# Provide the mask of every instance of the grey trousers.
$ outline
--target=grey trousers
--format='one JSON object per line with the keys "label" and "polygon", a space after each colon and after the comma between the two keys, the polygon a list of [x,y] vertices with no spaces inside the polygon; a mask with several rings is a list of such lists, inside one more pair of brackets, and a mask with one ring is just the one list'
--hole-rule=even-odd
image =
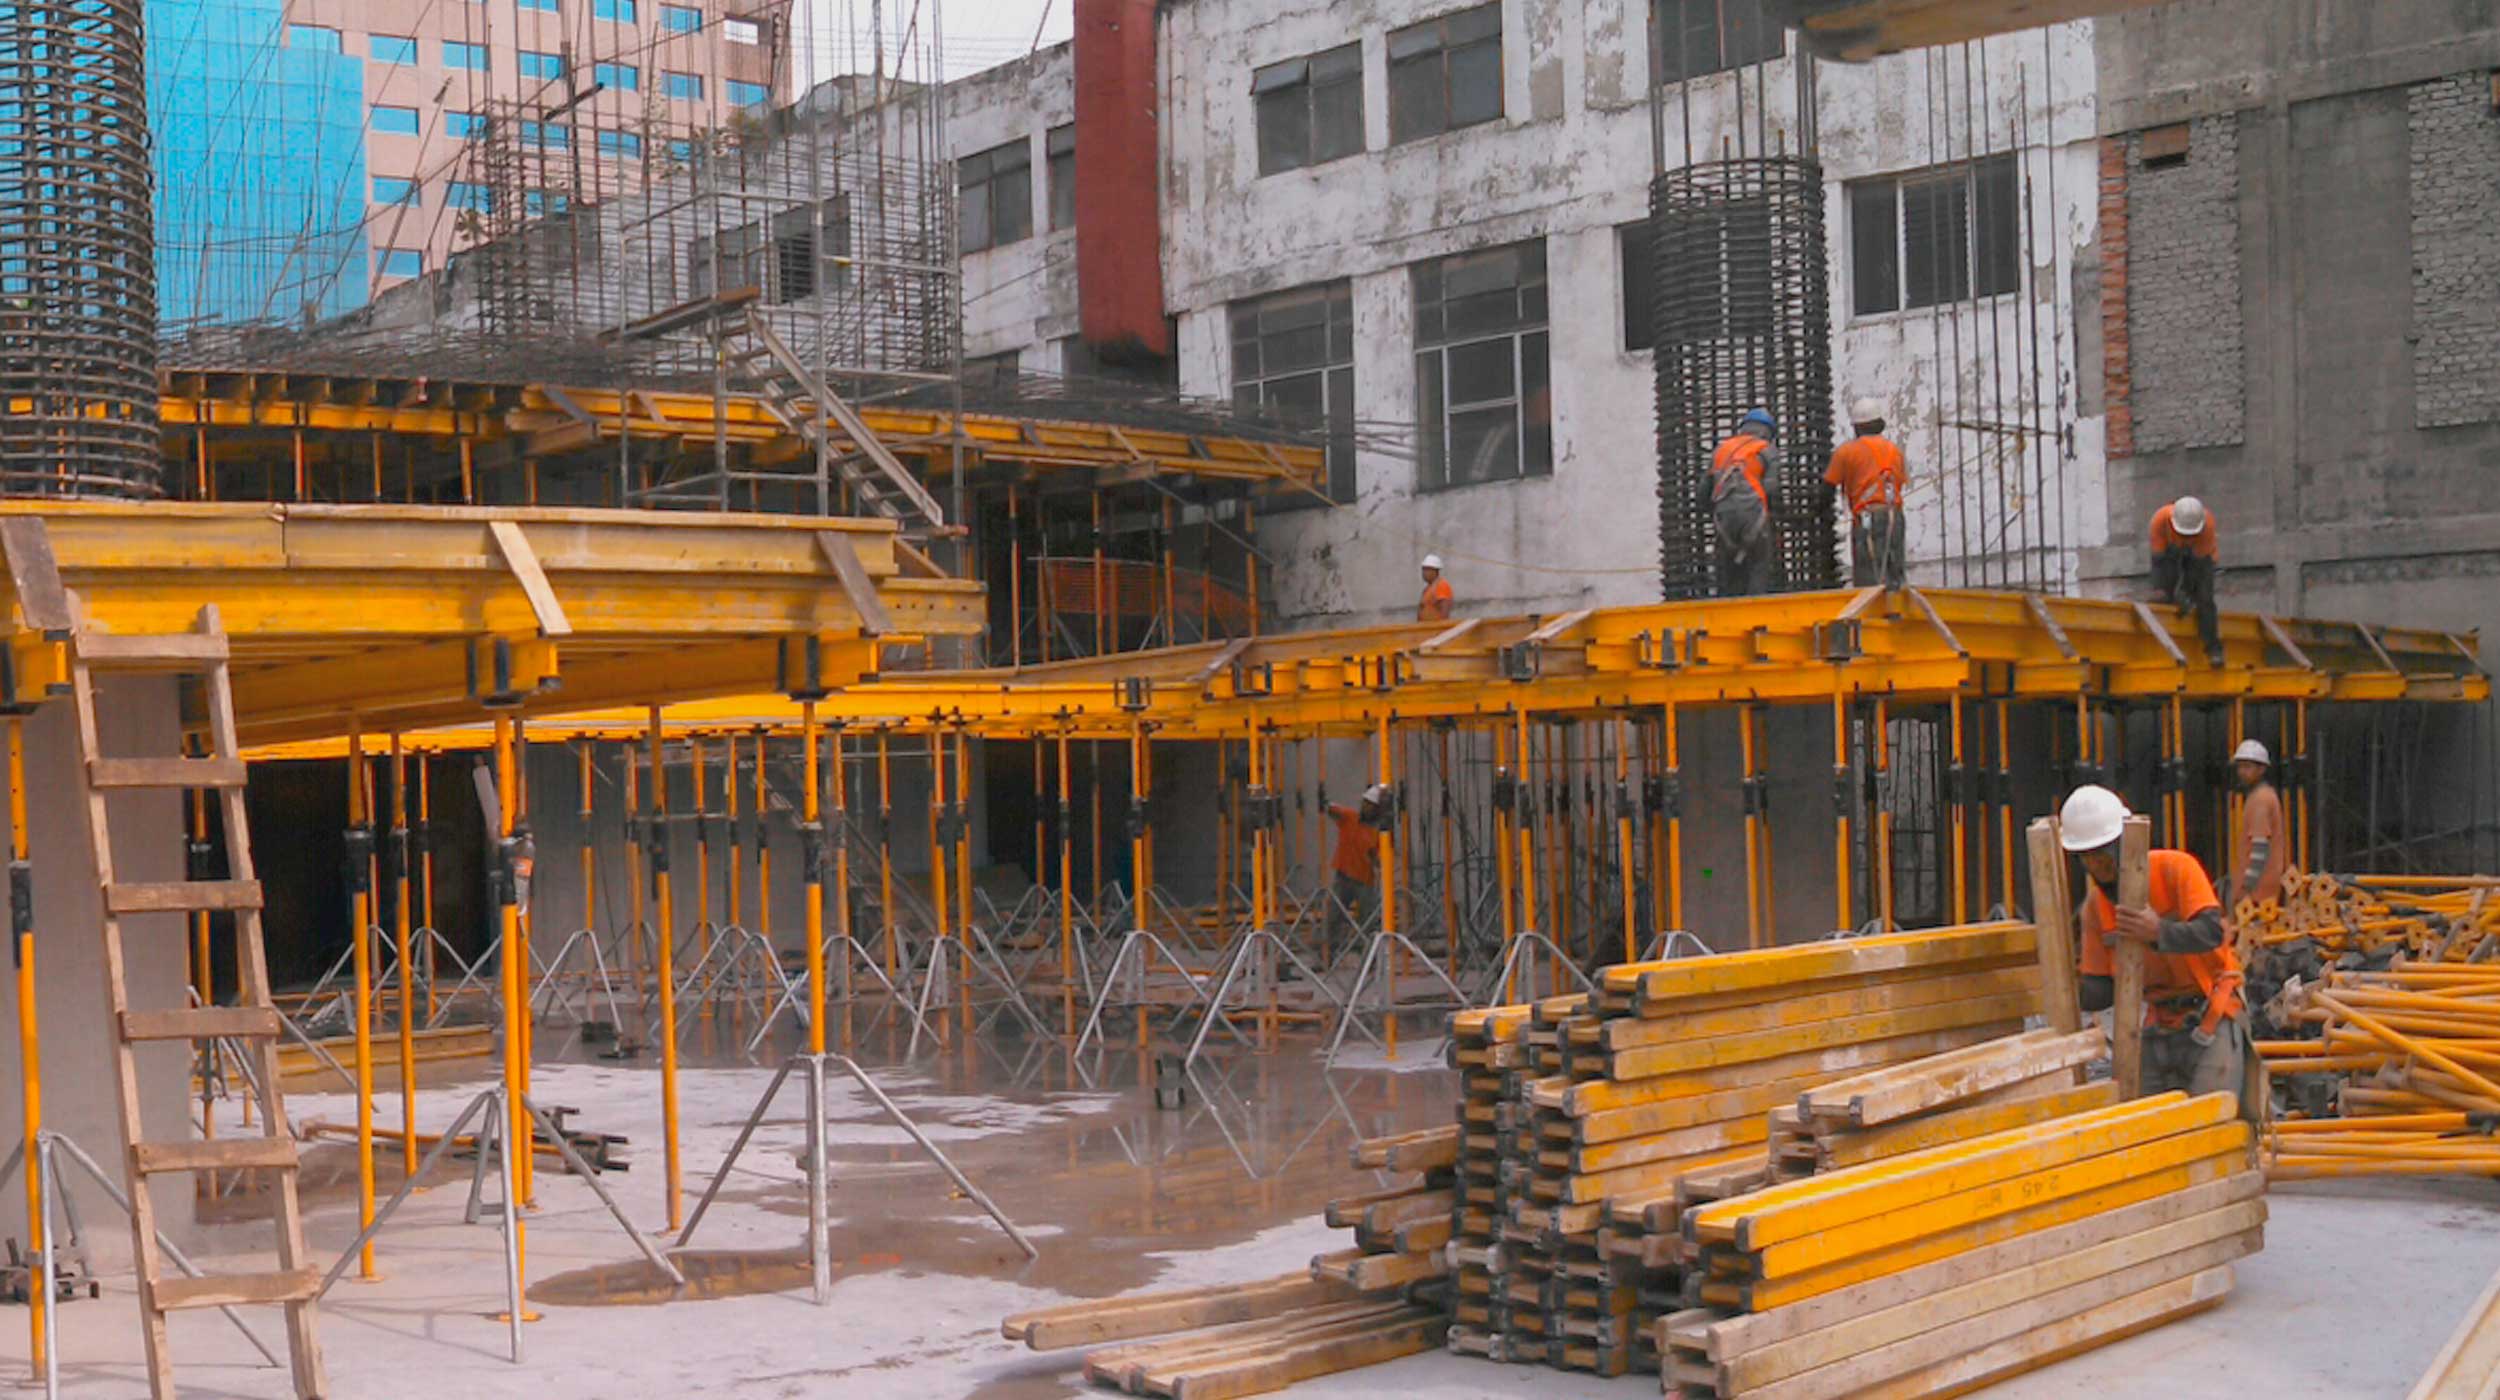
{"label": "grey trousers", "polygon": [[2149,1029],[2143,1032],[2143,1093],[2150,1095],[2179,1090],[2195,1096],[2221,1091],[2239,1096],[2244,1089],[2246,1068],[2245,1029],[2237,1018],[2221,1022],[2210,1045],[2197,1045],[2191,1029],[2171,1031]]}

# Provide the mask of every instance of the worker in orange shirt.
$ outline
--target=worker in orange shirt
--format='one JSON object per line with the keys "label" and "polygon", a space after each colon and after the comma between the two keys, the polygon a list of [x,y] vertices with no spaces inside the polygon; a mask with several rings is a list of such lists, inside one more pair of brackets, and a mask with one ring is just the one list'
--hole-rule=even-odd
{"label": "worker in orange shirt", "polygon": [[2209,664],[2219,667],[2223,660],[2215,598],[2218,545],[2216,525],[2204,504],[2195,496],[2184,496],[2156,511],[2150,525],[2150,548],[2155,587],[2159,596],[2183,611],[2192,612]]}
{"label": "worker in orange shirt", "polygon": [[1757,407],[1746,412],[1734,433],[1715,448],[1712,464],[1712,496],[1721,597],[1761,595],[1773,591],[1773,536],[1767,479],[1780,465],[1780,453],[1772,441],[1778,426],[1769,411]]}
{"label": "worker in orange shirt", "polygon": [[2241,829],[2229,883],[2229,907],[2236,912],[2243,901],[2265,902],[2279,897],[2288,857],[2284,806],[2278,791],[2268,780],[2272,757],[2263,742],[2252,739],[2243,742],[2234,754],[2234,782],[2243,796]]}
{"label": "worker in orange shirt", "polygon": [[1418,622],[1447,621],[1454,610],[1454,591],[1450,582],[1444,577],[1441,557],[1431,552],[1421,560],[1421,575],[1424,586],[1418,602],[1416,615]]}
{"label": "worker in orange shirt", "polygon": [[1906,523],[1901,504],[1907,469],[1901,449],[1882,435],[1886,426],[1882,404],[1874,398],[1860,398],[1852,405],[1851,420],[1857,436],[1833,453],[1823,479],[1839,490],[1852,513],[1852,582],[1855,587],[1881,586],[1892,590],[1905,586]]}
{"label": "worker in orange shirt", "polygon": [[2167,849],[2150,851],[2149,905],[2142,907],[2114,908],[2119,870],[2120,840],[2129,812],[2122,799],[2106,788],[2084,785],[2070,794],[2060,814],[2062,848],[2078,856],[2091,883],[2079,932],[2079,1002],[2083,1011],[2096,1012],[2114,1005],[2114,949],[2122,939],[2144,945],[2144,1020],[2140,1026],[2113,1026],[2112,1034],[2142,1036],[2142,1092],[2148,1095],[2181,1089],[2194,1096],[2221,1090],[2239,1096],[2248,1082],[2241,967],[2226,933],[2222,906],[2204,870],[2190,853]]}
{"label": "worker in orange shirt", "polygon": [[1368,904],[1378,882],[1379,821],[1388,789],[1376,783],[1364,791],[1359,808],[1331,803],[1326,810],[1336,829],[1331,882],[1331,904],[1325,925],[1332,942],[1339,930],[1358,926],[1368,913]]}

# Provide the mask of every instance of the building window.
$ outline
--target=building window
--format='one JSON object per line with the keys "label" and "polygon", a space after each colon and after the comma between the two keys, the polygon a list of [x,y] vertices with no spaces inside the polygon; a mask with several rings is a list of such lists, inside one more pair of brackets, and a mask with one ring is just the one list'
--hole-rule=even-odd
{"label": "building window", "polygon": [[1660,83],[1673,83],[1781,57],[1785,51],[1785,30],[1765,20],[1761,0],[1653,0],[1661,52]]}
{"label": "building window", "polygon": [[1266,175],[1328,162],[1363,150],[1362,69],[1361,48],[1359,42],[1255,69],[1252,80],[1261,175]]}
{"label": "building window", "polygon": [[1869,315],[2015,292],[2022,286],[2017,177],[2015,157],[2003,155],[1850,184],[1848,194],[1854,313]]}
{"label": "building window", "polygon": [[967,391],[1012,394],[1017,388],[1021,372],[1021,350],[1011,349],[991,355],[964,357],[961,381]]}
{"label": "building window", "polygon": [[1545,251],[1542,240],[1532,241],[1420,263],[1410,271],[1415,308],[1420,489],[1428,490],[1551,474],[1553,464]]}
{"label": "building window", "polygon": [[1655,281],[1655,247],[1650,223],[1645,219],[1617,226],[1617,234],[1622,304],[1623,349],[1628,352],[1654,350],[1653,305]]}
{"label": "building window", "polygon": [[1076,219],[1075,130],[1073,123],[1052,128],[1046,133],[1047,173],[1050,230],[1056,231],[1073,227]]}
{"label": "building window", "polygon": [[692,286],[697,297],[755,287],[768,304],[787,304],[815,296],[822,286],[846,280],[852,253],[848,194],[836,194],[813,208],[805,206],[782,211],[772,218],[693,240],[689,246]]}
{"label": "building window", "polygon": [[372,179],[372,203],[386,206],[419,204],[416,184],[412,180],[396,177],[377,176]]}
{"label": "building window", "polygon": [[697,149],[695,141],[680,138],[669,141],[669,158],[678,165],[690,166],[696,158]]}
{"label": "building window", "polygon": [[698,33],[703,27],[703,16],[699,9],[683,5],[663,4],[660,8],[662,26],[668,33]]}
{"label": "building window", "polygon": [[593,14],[596,19],[628,24],[638,22],[636,0],[593,0]]}
{"label": "building window", "polygon": [[485,185],[471,182],[455,181],[447,185],[445,199],[446,207],[456,210],[482,213],[491,212],[493,202],[491,190]]}
{"label": "building window", "polygon": [[569,199],[562,193],[551,193],[541,190],[525,191],[524,202],[525,213],[530,217],[541,217],[550,213],[563,214],[569,209]]}
{"label": "building window", "polygon": [[466,140],[476,139],[486,134],[487,122],[485,118],[474,112],[449,111],[444,114],[444,133],[453,139]]}
{"label": "building window", "polygon": [[726,92],[730,105],[736,108],[745,108],[764,105],[770,98],[769,88],[762,84],[733,79],[725,80]]}
{"label": "building window", "polygon": [[1391,142],[1405,143],[1503,116],[1501,7],[1497,1],[1389,32],[1388,41]]}
{"label": "building window", "polygon": [[290,24],[287,29],[288,48],[330,53],[343,53],[342,33],[335,28],[301,24]]}
{"label": "building window", "polygon": [[612,90],[628,92],[638,91],[640,83],[640,70],[638,66],[618,63],[602,63],[595,65],[594,78],[598,84]]}
{"label": "building window", "polygon": [[704,98],[704,82],[701,75],[667,71],[664,75],[664,93],[669,99],[699,101]]}
{"label": "building window", "polygon": [[721,23],[722,37],[726,42],[746,46],[759,46],[762,41],[760,25],[755,20],[738,18],[724,18]]}
{"label": "building window", "polygon": [[533,11],[548,13],[560,13],[560,0],[517,0],[517,9],[524,12]]}
{"label": "building window", "polygon": [[1338,280],[1232,304],[1230,311],[1234,401],[1243,410],[1266,409],[1293,426],[1327,430],[1325,490],[1330,500],[1343,504],[1354,500],[1356,491],[1353,318],[1350,281]]}
{"label": "building window", "polygon": [[1018,242],[1032,233],[1032,199],[1029,143],[1018,139],[962,159],[958,163],[960,251],[968,253]]}
{"label": "building window", "polygon": [[558,149],[569,148],[570,127],[564,124],[525,120],[520,123],[520,140],[524,146]]}
{"label": "building window", "polygon": [[564,75],[564,60],[560,53],[522,50],[518,57],[519,73],[525,78],[548,80],[561,80]]}
{"label": "building window", "polygon": [[597,150],[602,155],[625,158],[639,158],[643,151],[643,138],[637,133],[603,129],[597,133]]}
{"label": "building window", "polygon": [[370,36],[369,51],[373,61],[386,65],[414,65],[418,60],[418,46],[415,37],[375,34]]}
{"label": "building window", "polygon": [[370,129],[379,134],[420,135],[420,119],[418,111],[411,107],[376,105],[370,111]]}
{"label": "building window", "polygon": [[456,70],[490,71],[489,51],[485,45],[445,40],[442,45],[444,67]]}
{"label": "building window", "polygon": [[396,249],[385,249],[381,255],[381,276],[404,279],[418,277],[424,272],[424,255],[422,250]]}

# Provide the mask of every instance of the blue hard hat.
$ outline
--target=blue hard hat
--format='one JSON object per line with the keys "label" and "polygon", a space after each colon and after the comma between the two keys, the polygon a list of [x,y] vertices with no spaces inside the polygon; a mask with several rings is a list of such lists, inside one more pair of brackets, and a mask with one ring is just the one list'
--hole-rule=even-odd
{"label": "blue hard hat", "polygon": [[1748,411],[1739,424],[1740,430],[1758,426],[1764,430],[1766,436],[1776,428],[1776,421],[1766,409],[1755,408]]}

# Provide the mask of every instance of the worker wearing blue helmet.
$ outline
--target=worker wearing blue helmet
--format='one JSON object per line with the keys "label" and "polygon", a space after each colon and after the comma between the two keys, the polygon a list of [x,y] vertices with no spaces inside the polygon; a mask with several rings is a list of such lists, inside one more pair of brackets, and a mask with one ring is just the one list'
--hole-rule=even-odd
{"label": "worker wearing blue helmet", "polygon": [[1777,431],[1776,421],[1765,408],[1753,408],[1744,415],[1735,432],[1716,447],[1712,464],[1712,493],[1720,594],[1729,597],[1770,593],[1774,587],[1773,536],[1766,478],[1780,466],[1780,453],[1772,441]]}

